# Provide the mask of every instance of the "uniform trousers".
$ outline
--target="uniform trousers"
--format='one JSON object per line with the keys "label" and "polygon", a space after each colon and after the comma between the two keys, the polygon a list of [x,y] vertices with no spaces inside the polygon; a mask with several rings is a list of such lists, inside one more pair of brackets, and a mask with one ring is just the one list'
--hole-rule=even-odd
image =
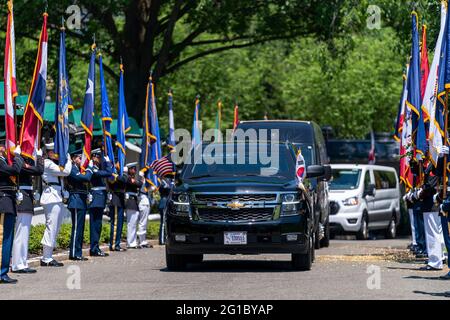
{"label": "uniform trousers", "polygon": [[449,221],[450,221],[448,217],[441,216],[441,220],[442,230],[443,234],[444,242],[447,252],[447,263],[449,267],[450,265],[450,242],[449,225]]}
{"label": "uniform trousers", "polygon": [[139,211],[128,209],[126,210],[127,222],[127,246],[130,247],[136,247],[137,245],[137,226],[139,219]]}
{"label": "uniform trousers", "polygon": [[70,209],[72,220],[72,225],[70,242],[69,249],[69,257],[82,257],[82,249],[84,236],[84,232],[86,215],[86,209]]}
{"label": "uniform trousers", "polygon": [[438,212],[423,212],[425,229],[428,260],[428,265],[434,268],[439,269],[443,269],[443,261],[442,263],[443,256],[443,252],[442,248],[443,238],[441,221]]}
{"label": "uniform trousers", "polygon": [[93,253],[98,253],[100,250],[99,244],[102,228],[102,222],[104,210],[103,208],[90,208],[89,210],[90,226],[90,252]]}
{"label": "uniform trousers", "polygon": [[124,210],[122,207],[112,206],[111,205],[110,210],[110,250],[111,250],[115,248],[119,248],[121,243],[121,239],[123,227],[124,217]]}
{"label": "uniform trousers", "polygon": [[137,233],[140,246],[141,245],[148,245],[146,238],[148,221],[148,217],[150,212],[150,205],[148,204],[139,204],[139,214],[138,225],[138,229]]}
{"label": "uniform trousers", "polygon": [[16,218],[15,215],[7,213],[0,213],[0,240],[1,248],[0,246],[1,254],[0,256],[1,260],[1,264],[0,278],[6,276],[9,270],[11,259],[11,253],[13,244],[14,232],[14,226]]}
{"label": "uniform trousers", "polygon": [[15,271],[26,269],[28,268],[28,264],[27,260],[28,256],[29,238],[33,213],[18,212],[17,215],[15,231],[13,246],[12,257],[12,270]]}
{"label": "uniform trousers", "polygon": [[425,253],[427,249],[426,242],[423,213],[422,211],[418,209],[414,209],[413,211],[415,228],[415,236],[417,245],[419,250]]}
{"label": "uniform trousers", "polygon": [[63,203],[54,203],[50,204],[43,205],[44,209],[46,222],[46,226],[43,237],[41,243],[43,246],[43,254],[42,261],[46,263],[51,262],[53,259],[52,255],[53,251],[56,246],[56,241],[58,234],[60,230],[61,224],[68,212],[66,208]]}
{"label": "uniform trousers", "polygon": [[416,246],[417,244],[416,240],[415,227],[414,216],[413,209],[408,209],[408,211],[410,222],[411,229],[412,241],[413,246]]}

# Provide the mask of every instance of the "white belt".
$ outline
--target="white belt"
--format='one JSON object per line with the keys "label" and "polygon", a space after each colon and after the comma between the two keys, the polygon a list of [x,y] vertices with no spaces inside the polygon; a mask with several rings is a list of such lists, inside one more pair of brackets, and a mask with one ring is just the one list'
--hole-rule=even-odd
{"label": "white belt", "polygon": [[106,191],[106,187],[94,187],[90,189],[93,191]]}
{"label": "white belt", "polygon": [[33,191],[33,187],[31,186],[19,186],[19,190],[26,190]]}
{"label": "white belt", "polygon": [[137,193],[131,192],[127,192],[125,193],[131,196],[137,196]]}

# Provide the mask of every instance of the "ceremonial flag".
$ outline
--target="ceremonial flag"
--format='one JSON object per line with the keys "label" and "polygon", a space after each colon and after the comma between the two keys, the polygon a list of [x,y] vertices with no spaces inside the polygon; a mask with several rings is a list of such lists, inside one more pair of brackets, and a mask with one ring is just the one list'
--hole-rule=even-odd
{"label": "ceremonial flag", "polygon": [[408,92],[407,105],[412,111],[412,124],[413,140],[415,144],[416,158],[418,161],[422,160],[427,150],[427,145],[424,118],[421,106],[421,102],[420,83],[421,83],[420,66],[419,38],[417,22],[417,12],[412,12],[412,51],[409,75],[408,80]]}
{"label": "ceremonial flag", "polygon": [[[423,25],[422,30],[422,35],[421,56],[421,86],[420,84],[421,99],[423,100],[426,88],[430,70],[429,65],[428,53],[427,44],[427,29],[426,25]],[[425,113],[425,121],[429,120],[429,115]]]}
{"label": "ceremonial flag", "polygon": [[40,36],[37,57],[35,65],[32,83],[28,100],[24,113],[20,137],[20,143],[22,155],[29,158],[34,159],[36,152],[40,147],[41,131],[43,123],[43,117],[45,106],[47,75],[47,62],[48,44],[47,23],[48,13],[43,13],[43,24]]}
{"label": "ceremonial flag", "polygon": [[71,92],[68,75],[66,67],[65,31],[63,26],[60,33],[59,71],[57,89],[55,115],[55,135],[54,144],[55,142],[54,150],[58,157],[58,163],[60,167],[64,167],[67,161],[68,161],[67,156],[69,148],[69,119],[68,121],[69,111],[74,109],[72,102]]}
{"label": "ceremonial flag", "polygon": [[126,133],[131,129],[129,123],[125,100],[124,87],[124,71],[122,63],[120,66],[120,77],[119,92],[118,121],[117,138],[116,145],[118,148],[119,176],[123,176],[123,171],[125,164],[126,152],[125,147],[126,137]]}
{"label": "ceremonial flag", "polygon": [[169,90],[168,96],[169,114],[169,135],[167,143],[168,147],[170,150],[170,152],[173,152],[175,147],[176,142],[175,139],[175,127],[174,122],[173,103],[173,94],[172,90]]}
{"label": "ceremonial flag", "polygon": [[[412,125],[411,118],[412,110],[406,106],[406,102],[408,94],[408,88],[406,84],[405,84],[403,89],[402,97],[401,101],[402,113],[402,121],[400,133],[401,133],[400,154],[400,178],[402,182],[403,182],[408,192],[412,188],[413,184],[413,175],[410,169],[410,161],[413,156],[414,152],[414,148],[412,144]],[[409,66],[408,64],[405,79],[405,83],[409,77]]]}
{"label": "ceremonial flag", "polygon": [[371,132],[371,148],[369,154],[368,160],[368,164],[375,164],[376,160],[375,149],[375,138],[373,130]]}
{"label": "ceremonial flag", "polygon": [[[149,104],[150,108],[151,132],[151,136],[154,138],[151,143],[151,157],[150,159],[151,163],[158,160],[162,157],[162,152],[160,136],[160,130],[158,116],[157,114],[156,101],[154,90],[154,86],[151,78],[150,77],[151,87],[151,100]],[[154,171],[150,173],[149,177],[155,187],[159,187],[159,180],[157,175]]]}
{"label": "ceremonial flag", "polygon": [[430,71],[430,76],[428,79],[423,101],[422,108],[430,117],[429,126],[429,151],[430,159],[434,166],[437,166],[439,155],[438,150],[443,144],[443,132],[440,128],[439,123],[440,119],[436,120],[436,114],[437,92],[439,84],[439,71],[441,63],[444,63],[442,55],[444,53],[442,49],[445,31],[447,14],[447,5],[443,2],[441,5],[441,23],[440,30],[436,45],[433,59]]}
{"label": "ceremonial flag", "polygon": [[151,164],[151,168],[152,168],[155,174],[162,178],[168,175],[172,175],[174,172],[174,168],[175,168],[174,164],[169,158],[169,156],[165,156],[160,159],[156,160]]}
{"label": "ceremonial flag", "polygon": [[7,153],[7,159],[9,164],[12,164],[13,158],[13,152],[16,146],[17,139],[16,135],[15,112],[15,99],[18,95],[16,80],[16,70],[15,47],[14,17],[13,10],[13,2],[8,0],[8,12],[5,49],[4,62],[4,90],[5,112],[6,149]]}
{"label": "ceremonial flag", "polygon": [[218,103],[218,107],[215,124],[215,142],[220,142],[221,140],[221,132],[222,114],[222,103],[220,100]]}
{"label": "ceremonial flag", "polygon": [[239,110],[237,102],[235,105],[234,111],[234,115],[233,130],[237,130],[236,129],[239,123]]}
{"label": "ceremonial flag", "polygon": [[194,148],[198,145],[202,143],[202,135],[200,123],[200,101],[198,96],[195,103],[195,108],[194,115],[192,133],[192,145]]}
{"label": "ceremonial flag", "polygon": [[95,71],[96,49],[96,44],[94,43],[91,48],[92,49],[89,67],[88,76],[86,87],[83,111],[82,109],[81,125],[85,131],[85,139],[83,147],[83,152],[82,156],[81,169],[83,171],[88,167],[91,157],[91,152],[93,136],[93,121],[95,106]]}
{"label": "ceremonial flag", "polygon": [[395,127],[394,130],[394,137],[393,137],[397,142],[401,142],[401,132],[403,127],[404,117],[404,103],[403,98],[406,87],[407,74],[403,72],[403,85],[401,98],[399,103],[398,110]]}
{"label": "ceremonial flag", "polygon": [[[110,107],[107,90],[104,77],[102,56],[100,53],[99,58],[99,68],[100,74],[101,94],[102,116],[103,140],[104,154],[107,155],[113,164],[115,163],[113,146],[112,143],[111,128],[110,130],[112,119],[111,111]],[[116,173],[116,169],[114,165],[113,173]]]}

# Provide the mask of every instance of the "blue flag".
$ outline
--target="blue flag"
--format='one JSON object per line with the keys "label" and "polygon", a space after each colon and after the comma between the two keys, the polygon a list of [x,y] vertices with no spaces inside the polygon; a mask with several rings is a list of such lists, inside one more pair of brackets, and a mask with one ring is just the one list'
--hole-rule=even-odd
{"label": "blue flag", "polygon": [[424,118],[421,106],[422,105],[420,87],[421,80],[420,67],[420,59],[419,36],[417,21],[417,13],[413,12],[412,15],[412,44],[410,68],[408,79],[408,90],[407,105],[412,111],[412,124],[413,140],[414,142],[418,160],[422,160],[427,151],[427,145]]}
{"label": "blue flag", "polygon": [[125,100],[124,89],[124,72],[123,65],[120,65],[120,75],[119,94],[118,119],[117,138],[116,145],[118,149],[119,175],[122,176],[126,158],[125,141],[126,143],[126,134],[130,129],[128,117]]}
{"label": "blue flag", "polygon": [[195,103],[195,108],[194,115],[192,131],[192,144],[193,148],[202,143],[202,134],[200,126],[200,101],[198,96]]}
{"label": "blue flag", "polygon": [[449,47],[450,39],[450,25],[449,21],[450,17],[450,10],[447,10],[447,17],[445,25],[445,32],[442,40],[441,53],[438,72],[438,81],[436,109],[435,113],[436,121],[436,125],[443,138],[445,135],[445,118],[444,120],[445,111],[448,107],[446,103],[446,90],[450,90],[450,45]]}
{"label": "blue flag", "polygon": [[[103,132],[103,140],[104,152],[109,158],[113,164],[115,163],[113,146],[112,143],[112,139],[110,127],[111,127],[112,118],[110,106],[108,98],[107,90],[104,77],[103,64],[102,59],[102,55],[100,55],[99,60],[100,73],[101,93],[102,116]],[[116,169],[114,165],[113,173],[116,173]]]}
{"label": "blue flag", "polygon": [[59,70],[56,100],[55,117],[55,130],[56,130],[54,143],[55,143],[54,149],[58,157],[58,164],[62,167],[67,163],[67,155],[69,148],[69,126],[68,128],[69,120],[68,121],[69,112],[73,109],[71,93],[66,66],[65,34],[65,30],[63,29],[60,34]]}

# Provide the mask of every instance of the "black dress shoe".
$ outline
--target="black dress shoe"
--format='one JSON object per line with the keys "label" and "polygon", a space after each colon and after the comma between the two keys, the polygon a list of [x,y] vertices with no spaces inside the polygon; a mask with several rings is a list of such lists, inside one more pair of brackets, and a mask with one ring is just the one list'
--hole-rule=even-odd
{"label": "black dress shoe", "polygon": [[40,264],[40,266],[45,267],[60,267],[64,266],[64,264],[56,261],[56,260],[53,259],[53,260],[47,263],[42,261],[41,259]]}
{"label": "black dress shoe", "polygon": [[9,284],[14,284],[18,282],[18,280],[17,279],[13,279],[11,278],[7,275],[4,276],[0,278],[0,283]]}
{"label": "black dress shoe", "polygon": [[12,273],[23,274],[32,274],[37,272],[37,270],[28,268],[23,269],[14,271],[12,271]]}
{"label": "black dress shoe", "polygon": [[420,268],[418,269],[421,271],[440,271],[443,269],[438,269],[430,266],[428,265]]}
{"label": "black dress shoe", "polygon": [[143,244],[145,245],[140,245],[140,248],[153,248],[153,246],[148,244]]}
{"label": "black dress shoe", "polygon": [[90,252],[90,256],[99,257],[105,257],[109,256],[109,254],[104,252],[100,250],[101,251],[94,252]]}
{"label": "black dress shoe", "polygon": [[128,246],[127,249],[141,249],[141,247],[139,246],[130,246],[132,247]]}
{"label": "black dress shoe", "polygon": [[85,261],[89,260],[85,257],[81,256],[77,256],[73,257],[69,257],[69,260],[78,261]]}
{"label": "black dress shoe", "polygon": [[444,280],[450,280],[450,273],[448,273],[444,275],[439,277],[439,279]]}
{"label": "black dress shoe", "polygon": [[120,247],[115,247],[114,251],[121,252],[127,251],[127,249]]}

